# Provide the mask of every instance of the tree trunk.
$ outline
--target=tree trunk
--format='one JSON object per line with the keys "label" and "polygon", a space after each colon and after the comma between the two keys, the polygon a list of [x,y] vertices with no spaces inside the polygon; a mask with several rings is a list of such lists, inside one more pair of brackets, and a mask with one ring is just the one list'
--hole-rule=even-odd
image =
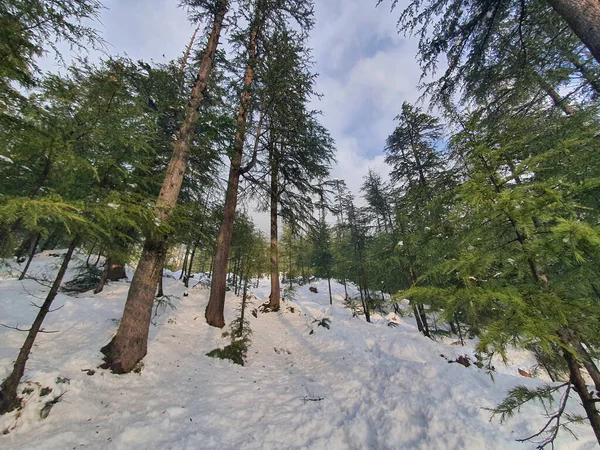
{"label": "tree trunk", "polygon": [[598,63],[600,63],[600,2],[597,0],[547,0],[551,6],[567,23],[573,31],[590,51]]}
{"label": "tree trunk", "polygon": [[596,95],[600,94],[600,81],[594,75],[579,58],[578,56],[572,53],[567,54],[567,58],[574,66],[581,75],[588,83],[592,88],[595,91]]}
{"label": "tree trunk", "polygon": [[94,250],[96,246],[96,242],[94,242],[94,243],[88,254],[86,261],[86,266],[90,267],[90,260]]}
{"label": "tree trunk", "polygon": [[184,72],[185,68],[195,41],[196,39],[197,34],[200,28],[201,24],[199,24],[195,29],[193,33],[189,43],[185,51],[179,68],[179,72]]}
{"label": "tree trunk", "polygon": [[164,277],[164,267],[162,268],[160,272],[159,278],[157,284],[157,289],[155,297],[159,298],[164,296],[164,287],[163,283]]}
{"label": "tree trunk", "polygon": [[584,348],[575,331],[568,328],[563,328],[558,331],[558,335],[563,345],[571,349],[577,356],[578,360],[585,368],[592,379],[596,390],[600,393],[600,373],[593,360],[585,348]]}
{"label": "tree trunk", "polygon": [[110,257],[108,256],[107,256],[104,267],[102,273],[102,274],[96,288],[95,287],[94,294],[96,294],[102,292],[108,277],[109,268],[111,263]]}
{"label": "tree trunk", "polygon": [[270,233],[271,237],[270,248],[271,290],[268,307],[272,311],[278,311],[280,308],[280,287],[279,276],[278,253],[278,168],[276,158],[274,154],[274,145],[272,145],[270,158],[271,172],[270,213]]}
{"label": "tree trunk", "polygon": [[113,262],[114,260],[111,255],[107,255],[104,268],[100,279],[97,286],[94,291],[94,294],[97,294],[103,291],[103,289],[107,281],[117,281],[126,278],[125,269],[124,264],[118,264]]}
{"label": "tree trunk", "polygon": [[247,116],[251,98],[251,89],[254,78],[254,67],[257,56],[257,37],[259,24],[257,21],[252,29],[248,48],[249,57],[244,76],[244,86],[236,121],[236,132],[225,200],[223,220],[220,227],[213,266],[213,275],[211,281],[211,288],[209,300],[205,312],[205,317],[208,324],[220,328],[224,327],[224,308],[226,289],[226,273],[230,250],[236,208],[241,167],[246,131]]}
{"label": "tree trunk", "polygon": [[331,285],[331,281],[330,283],[331,277],[329,271],[328,273],[328,278],[327,276],[328,284],[328,289],[329,293],[330,305],[332,305],[332,298]]}
{"label": "tree trunk", "polygon": [[119,263],[115,263],[111,261],[111,263],[108,268],[107,281],[118,281],[127,278],[124,264]]}
{"label": "tree trunk", "polygon": [[369,324],[371,322],[370,317],[370,313],[367,301],[366,295],[363,295],[363,289],[359,282],[359,289],[361,300],[362,305],[366,320]]}
{"label": "tree trunk", "polygon": [[579,363],[575,359],[569,352],[564,351],[564,356],[569,366],[570,380],[579,396],[589,421],[592,427],[599,445],[600,443],[600,415],[596,407],[596,401],[592,395],[588,391],[587,386],[582,376]]}
{"label": "tree trunk", "polygon": [[166,238],[160,239],[148,237],[145,242],[141,257],[137,267],[129,290],[124,312],[117,332],[113,339],[100,350],[105,356],[102,368],[109,369],[116,373],[129,373],[145,355],[147,351],[147,342],[150,322],[156,287],[159,280],[166,256],[167,250]]}
{"label": "tree trunk", "polygon": [[183,261],[183,264],[180,275],[179,280],[182,280],[184,276],[187,272],[187,268],[189,252],[189,246],[186,246],[186,249]]}
{"label": "tree trunk", "polygon": [[188,269],[184,282],[185,287],[188,288],[189,286],[189,280],[192,274],[193,263],[194,261],[197,246],[194,244],[188,264]]}
{"label": "tree trunk", "polygon": [[34,241],[38,238],[39,233],[34,231],[29,231],[17,249],[15,255],[18,259],[27,254],[29,254]]}
{"label": "tree trunk", "polygon": [[240,323],[238,331],[238,335],[240,338],[243,337],[243,331],[245,316],[245,311],[247,303],[247,296],[248,278],[247,273],[245,277],[244,276],[243,287],[242,300],[240,316]]}
{"label": "tree trunk", "polygon": [[42,234],[38,233],[35,239],[30,248],[28,259],[26,264],[19,278],[19,280],[23,280],[25,277],[29,268],[33,258],[34,258],[35,252],[38,246],[40,241],[41,235]]}
{"label": "tree trunk", "polygon": [[413,304],[413,312],[415,316],[416,323],[417,325],[418,331],[424,334],[424,327],[422,321],[421,322],[420,312],[416,304]]}
{"label": "tree trunk", "polygon": [[423,332],[425,336],[431,338],[430,330],[428,324],[426,313],[424,307],[421,303],[417,303],[417,308],[419,311],[420,318],[423,326]]}
{"label": "tree trunk", "polygon": [[570,116],[574,114],[574,110],[558,92],[547,82],[540,76],[538,76],[538,80],[542,88],[552,100],[554,105],[562,110],[566,114],[564,115]]}
{"label": "tree trunk", "polygon": [[288,274],[289,288],[291,290],[293,285],[292,272],[292,248],[291,241],[290,239],[289,258],[289,270]]}
{"label": "tree trunk", "polygon": [[49,250],[54,249],[61,237],[61,234],[62,230],[58,227],[56,227],[49,236],[44,243],[41,248],[41,251]]}
{"label": "tree trunk", "polygon": [[80,237],[76,235],[72,240],[66,253],[53,284],[32,325],[28,333],[24,343],[14,364],[12,372],[3,382],[0,386],[0,415],[12,410],[19,405],[17,393],[19,381],[23,376],[26,364],[38,333],[45,318],[57,294],[74,251]]}
{"label": "tree trunk", "polygon": [[[125,373],[131,371],[138,362],[145,356],[147,349],[147,340],[156,286],[165,262],[167,248],[166,237],[149,236],[146,240],[143,251],[131,284],[119,329],[110,343],[101,350],[105,356],[104,368],[109,368],[116,373]],[[228,8],[228,0],[220,0],[216,9],[211,31],[190,98],[185,110],[185,118],[177,134],[171,160],[157,200],[155,213],[161,224],[165,223],[170,217],[177,202],[187,165],[191,143],[199,113],[198,111],[204,98],[204,92],[211,74],[224,18]]]}

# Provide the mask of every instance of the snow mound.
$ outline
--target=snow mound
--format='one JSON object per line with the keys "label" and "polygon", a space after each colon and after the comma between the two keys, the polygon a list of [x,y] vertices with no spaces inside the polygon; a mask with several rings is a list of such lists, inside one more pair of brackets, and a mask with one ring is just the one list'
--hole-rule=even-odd
{"label": "snow mound", "polygon": [[[168,449],[533,449],[534,443],[519,443],[515,440],[535,433],[545,422],[541,405],[526,405],[518,415],[503,424],[491,419],[488,409],[500,403],[508,389],[522,383],[534,387],[543,381],[513,376],[512,368],[491,378],[484,370],[447,362],[469,352],[467,348],[431,341],[418,333],[411,317],[375,315],[372,325],[343,306],[344,287],[332,281],[333,305],[329,304],[327,282],[312,282],[318,293],[311,292],[308,285],[296,287],[293,300],[284,301],[281,312],[247,314],[254,337],[244,368],[223,360],[208,358],[206,353],[227,343],[219,330],[208,326],[203,319],[209,291],[199,284],[186,290],[174,271],[164,278],[164,288],[176,308],[167,308],[150,329],[148,352],[141,372],[118,376],[97,368],[101,361],[100,347],[107,343],[117,328],[129,284],[124,281],[108,284],[100,295],[85,293],[76,298],[59,294],[54,307],[65,306],[49,316],[44,326],[59,333],[39,335],[28,364],[22,387],[33,386],[23,413],[0,416],[0,429],[8,432],[0,438],[0,448],[15,449]],[[46,288],[32,280],[20,282],[10,277],[0,279],[0,322],[27,327],[37,312],[30,302],[38,302]],[[24,338],[24,334],[0,327],[0,378],[7,376]],[[563,433],[555,445],[561,449],[595,449],[595,439],[588,426],[573,426],[580,440]],[[32,273],[52,272],[57,259],[44,254],[35,258]],[[268,299],[268,281],[262,281],[254,291],[250,311]],[[234,319],[240,299],[229,293],[226,304],[226,323]],[[61,395],[45,420],[38,415],[44,404]],[[51,393],[40,396],[43,387],[53,388]],[[329,328],[320,325],[326,317]]]}

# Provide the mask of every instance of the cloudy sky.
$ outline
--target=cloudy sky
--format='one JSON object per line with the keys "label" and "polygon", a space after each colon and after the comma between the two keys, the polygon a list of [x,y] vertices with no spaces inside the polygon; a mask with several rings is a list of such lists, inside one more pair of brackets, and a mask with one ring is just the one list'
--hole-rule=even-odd
{"label": "cloudy sky", "polygon": [[[395,25],[399,12],[389,13],[389,1],[376,8],[376,0],[316,0],[316,26],[312,33],[311,44],[319,78],[316,89],[325,96],[314,107],[323,111],[322,123],[329,129],[337,144],[337,163],[332,172],[332,177],[344,179],[351,190],[357,195],[363,177],[370,167],[381,174],[389,172],[383,161],[383,148],[385,139],[394,128],[394,118],[405,100],[415,102],[419,96],[417,88],[420,72],[415,59],[417,43],[397,34]],[[107,9],[103,12],[99,29],[109,45],[108,52],[112,54],[125,54],[134,59],[165,61],[180,56],[194,29],[187,21],[185,12],[177,8],[178,0],[103,0]]]}

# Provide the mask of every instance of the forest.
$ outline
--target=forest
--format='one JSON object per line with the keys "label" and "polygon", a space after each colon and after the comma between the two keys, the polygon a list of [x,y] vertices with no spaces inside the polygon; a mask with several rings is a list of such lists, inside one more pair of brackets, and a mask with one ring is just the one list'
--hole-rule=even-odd
{"label": "forest", "polygon": [[[190,356],[197,365],[236,363],[246,369],[258,366],[256,343],[275,332],[261,323],[312,311],[304,298],[322,298],[321,312],[305,324],[319,339],[341,319],[354,321],[347,333],[395,348],[372,330],[385,322],[382,334],[402,329],[389,315],[414,328],[419,343],[440,360],[437,344],[454,341],[453,349],[472,348],[475,370],[493,384],[499,362],[509,364],[515,350],[532,358],[537,369],[514,382],[497,382],[498,401],[482,404],[484,419],[517,420],[522,408],[542,421],[505,438],[521,448],[594,448],[600,441],[600,3],[596,0],[371,0],[373,10],[397,20],[397,32],[417,43],[417,60],[422,73],[417,103],[398,97],[395,121],[381,150],[388,172],[369,169],[357,192],[331,173],[338,157],[335,139],[324,124],[316,73],[310,38],[318,18],[313,0],[180,0],[194,33],[172,61],[134,60],[113,50],[98,61],[85,57],[86,49],[107,48],[97,25],[105,6],[97,0],[4,0],[0,5],[0,243],[0,323],[6,348],[0,354],[0,418],[6,439],[13,439],[11,423],[27,416],[30,364],[42,344],[57,349],[62,335],[47,322],[68,314],[69,301],[107,298],[116,291],[118,314],[107,335],[90,332],[85,371],[100,372],[117,385],[152,370],[156,328],[177,325],[168,313],[198,307],[184,319],[210,337],[212,351]],[[492,448],[469,442],[413,444],[366,439],[352,443],[330,440],[302,444],[314,448]],[[52,53],[64,64],[59,72],[44,72],[39,62]],[[77,384],[46,403],[46,418],[54,405],[84,389]],[[289,358],[282,335],[266,346]],[[248,448],[216,439],[205,448]],[[263,442],[264,448],[297,448],[288,441]],[[302,401],[324,404],[329,400],[309,392]],[[257,225],[256,214],[268,217],[268,230]],[[42,277],[41,266],[52,256],[52,267]],[[34,285],[44,295],[27,298]],[[170,448],[170,444],[143,444],[152,448]],[[587,436],[579,447],[572,435]],[[81,317],[97,314],[90,306]],[[187,440],[188,448],[204,448]]]}

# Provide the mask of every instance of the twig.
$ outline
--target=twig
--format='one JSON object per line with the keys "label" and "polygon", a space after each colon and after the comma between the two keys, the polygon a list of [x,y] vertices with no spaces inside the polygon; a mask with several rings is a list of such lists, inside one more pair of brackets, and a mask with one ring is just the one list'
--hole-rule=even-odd
{"label": "twig", "polygon": [[324,398],[319,396],[320,397],[311,397],[305,396],[303,399],[303,400],[305,403],[309,401],[315,402],[324,400]]}
{"label": "twig", "polygon": [[[0,326],[22,332],[28,332],[32,330],[30,329],[23,329],[18,327],[18,325],[16,326],[10,326],[0,323]],[[41,329],[37,332],[42,333],[51,334],[60,332],[58,331],[60,330],[55,330],[49,331],[42,329]]]}
{"label": "twig", "polygon": [[51,313],[57,311],[61,309],[66,305],[64,304],[54,309],[48,310],[48,313]]}
{"label": "twig", "polygon": [[561,399],[561,402],[557,411],[551,415],[545,425],[536,433],[526,438],[516,440],[519,442],[525,442],[540,436],[544,433],[550,433],[550,435],[542,441],[538,443],[537,449],[544,449],[549,443],[554,450],[554,442],[561,426],[560,422],[566,406],[572,386],[571,382],[565,383],[567,387]]}

